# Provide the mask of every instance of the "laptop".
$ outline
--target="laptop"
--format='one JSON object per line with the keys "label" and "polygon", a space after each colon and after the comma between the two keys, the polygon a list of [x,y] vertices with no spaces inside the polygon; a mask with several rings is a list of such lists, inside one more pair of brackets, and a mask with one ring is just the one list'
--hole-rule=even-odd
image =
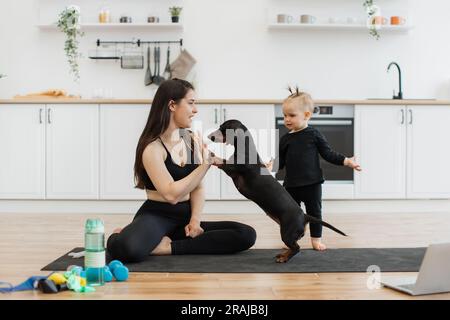
{"label": "laptop", "polygon": [[441,244],[431,244],[427,249],[424,257],[417,277],[409,277],[389,278],[380,282],[385,286],[414,296],[419,295],[450,292],[450,243],[443,243]]}

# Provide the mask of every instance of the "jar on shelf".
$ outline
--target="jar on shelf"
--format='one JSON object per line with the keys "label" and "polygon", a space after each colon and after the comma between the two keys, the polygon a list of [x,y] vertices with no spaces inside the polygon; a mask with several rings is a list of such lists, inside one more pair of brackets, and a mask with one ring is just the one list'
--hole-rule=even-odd
{"label": "jar on shelf", "polygon": [[108,7],[103,7],[100,9],[99,16],[99,23],[110,23],[111,21],[111,16],[110,11]]}
{"label": "jar on shelf", "polygon": [[126,14],[122,14],[120,17],[119,22],[122,23],[132,23],[132,17],[130,15]]}

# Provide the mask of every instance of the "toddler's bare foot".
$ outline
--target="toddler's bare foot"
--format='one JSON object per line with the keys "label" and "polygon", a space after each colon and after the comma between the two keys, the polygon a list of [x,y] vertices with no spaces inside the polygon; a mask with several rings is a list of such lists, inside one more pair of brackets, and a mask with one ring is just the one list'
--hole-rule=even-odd
{"label": "toddler's bare foot", "polygon": [[151,255],[170,255],[171,253],[171,244],[172,240],[169,237],[165,236],[161,239],[161,241],[157,246],[151,253]]}
{"label": "toddler's bare foot", "polygon": [[327,248],[325,244],[321,243],[321,238],[311,238],[311,242],[313,249],[319,251],[323,251]]}

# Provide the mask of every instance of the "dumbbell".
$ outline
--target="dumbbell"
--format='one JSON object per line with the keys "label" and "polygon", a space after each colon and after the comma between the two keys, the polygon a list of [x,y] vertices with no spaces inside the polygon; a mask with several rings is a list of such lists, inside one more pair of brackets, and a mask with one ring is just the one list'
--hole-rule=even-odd
{"label": "dumbbell", "polygon": [[129,271],[127,267],[123,265],[123,263],[118,260],[114,260],[110,262],[108,266],[110,271],[114,277],[117,281],[125,281],[128,279]]}
{"label": "dumbbell", "polygon": [[111,282],[113,278],[113,275],[109,267],[107,266],[108,265],[104,266],[104,281],[107,282]]}

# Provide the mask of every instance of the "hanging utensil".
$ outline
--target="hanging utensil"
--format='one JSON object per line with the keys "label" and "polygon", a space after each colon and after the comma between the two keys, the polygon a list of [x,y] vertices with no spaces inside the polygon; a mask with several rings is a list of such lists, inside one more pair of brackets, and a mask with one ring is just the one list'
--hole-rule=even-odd
{"label": "hanging utensil", "polygon": [[147,50],[147,67],[144,80],[145,86],[152,84],[152,77],[153,79],[151,68],[150,66],[151,62],[151,52],[150,45],[149,43]]}
{"label": "hanging utensil", "polygon": [[160,50],[159,43],[156,52],[156,58],[155,75],[153,81],[156,85],[160,85],[165,79],[161,76],[160,75]]}
{"label": "hanging utensil", "polygon": [[157,48],[156,43],[153,50],[153,52],[154,66],[155,70],[154,74],[151,77],[151,83],[155,84],[155,81],[157,69]]}
{"label": "hanging utensil", "polygon": [[163,77],[166,79],[171,79],[171,75],[172,75],[170,67],[170,44],[168,45],[167,54],[167,60],[164,72],[163,73]]}
{"label": "hanging utensil", "polygon": [[144,58],[143,51],[144,50],[140,49],[131,48],[127,54],[126,50],[123,55],[121,57],[121,68],[124,69],[144,69]]}

